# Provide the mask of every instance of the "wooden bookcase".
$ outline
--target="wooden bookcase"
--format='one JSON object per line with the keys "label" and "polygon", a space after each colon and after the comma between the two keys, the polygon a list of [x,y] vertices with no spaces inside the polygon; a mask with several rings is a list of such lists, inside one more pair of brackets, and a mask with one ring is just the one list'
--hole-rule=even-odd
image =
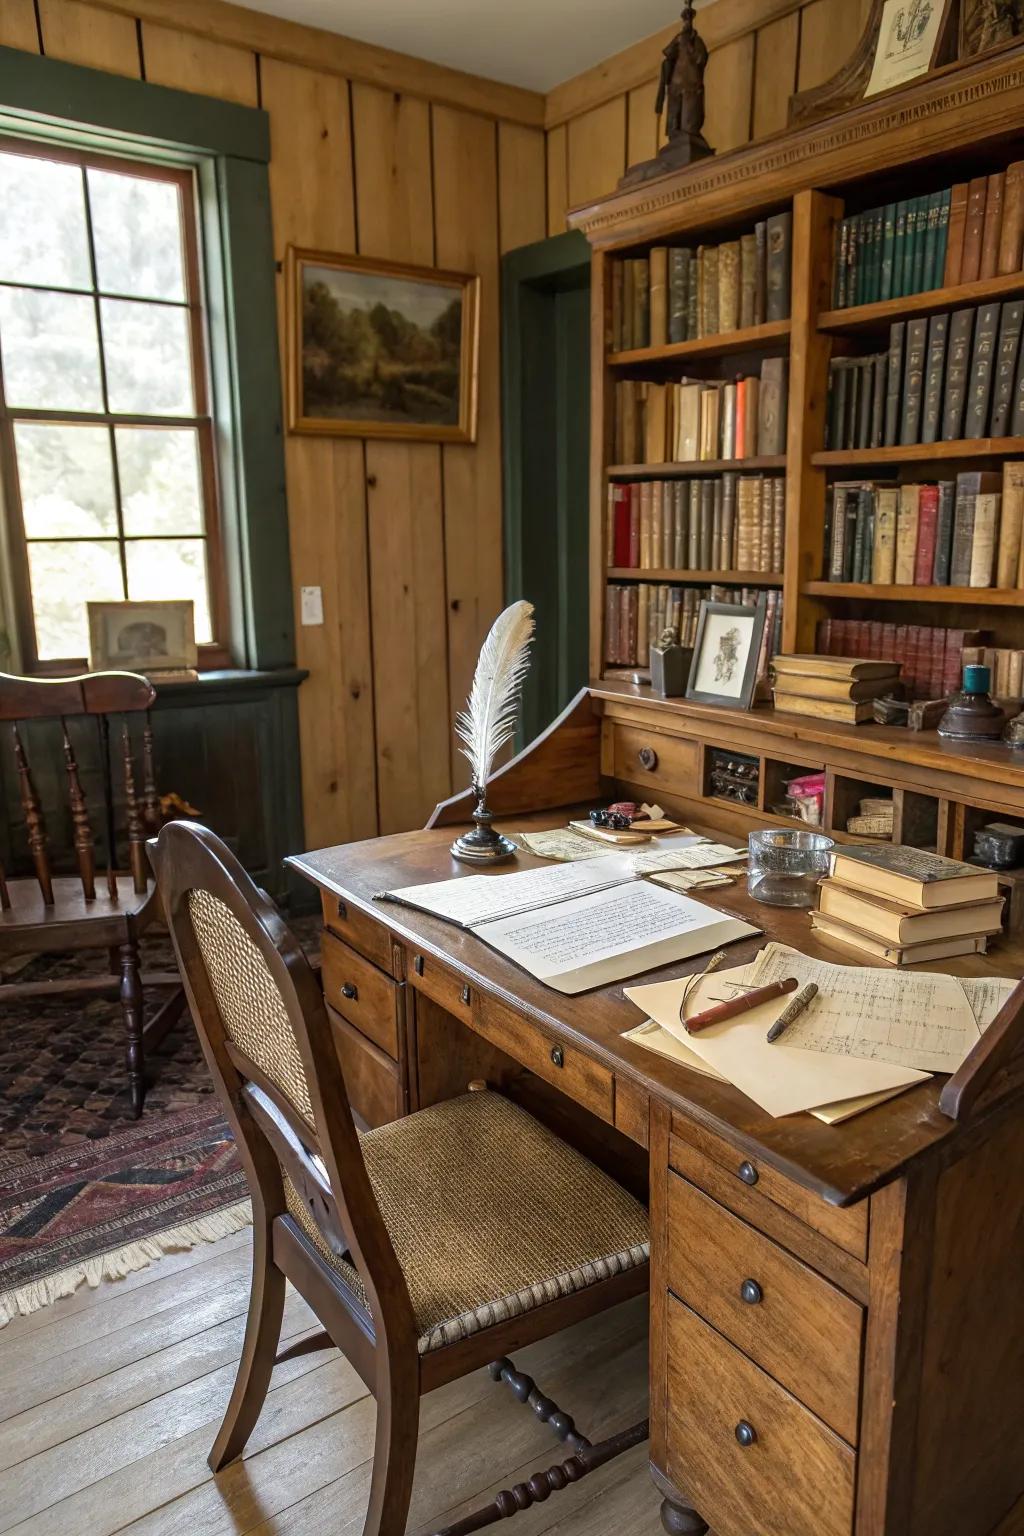
{"label": "wooden bookcase", "polygon": [[[830,308],[835,227],[845,214],[1002,169],[1021,155],[1019,130],[1024,122],[1024,49],[1020,45],[944,70],[820,124],[786,133],[577,209],[569,219],[592,243],[591,676],[599,681],[605,672],[604,593],[608,580],[692,585],[783,587],[783,650],[814,651],[818,621],[829,616],[985,629],[995,645],[1024,647],[1024,591],[830,582],[823,579],[824,516],[829,487],[836,478],[953,478],[962,468],[998,469],[1007,458],[1024,457],[1024,438],[982,439],[906,447],[829,451],[825,446],[829,362],[835,357],[885,348],[891,322],[1024,295],[1024,272],[842,310]],[[611,351],[611,261],[642,254],[654,245],[719,243],[753,227],[754,221],[787,208],[793,210],[791,318],[685,343],[615,352]],[[787,481],[784,571],[767,575],[727,571],[609,569],[606,565],[605,522],[609,482],[781,470]],[[670,380],[687,377],[723,378],[767,355],[789,356],[788,447],[784,457],[677,464],[613,464],[615,379],[624,377]]]}

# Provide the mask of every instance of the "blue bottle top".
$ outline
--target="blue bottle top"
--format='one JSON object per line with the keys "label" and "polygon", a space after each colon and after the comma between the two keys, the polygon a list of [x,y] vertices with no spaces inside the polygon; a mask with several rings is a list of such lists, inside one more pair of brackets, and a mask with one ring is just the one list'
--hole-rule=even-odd
{"label": "blue bottle top", "polygon": [[971,696],[986,695],[990,692],[991,675],[989,666],[976,664],[971,664],[964,667],[963,680],[963,691]]}

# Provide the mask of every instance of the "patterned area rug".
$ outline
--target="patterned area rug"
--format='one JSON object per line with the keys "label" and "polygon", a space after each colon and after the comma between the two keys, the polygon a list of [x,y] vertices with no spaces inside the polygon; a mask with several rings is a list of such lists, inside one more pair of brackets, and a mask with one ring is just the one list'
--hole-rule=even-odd
{"label": "patterned area rug", "polygon": [[[249,1223],[245,1179],[187,1011],[147,1062],[148,1089],[141,1121],[132,1121],[125,1083],[122,1022],[118,1003],[102,999],[67,997],[4,1006],[0,1027],[0,1325],[74,1291],[83,1281],[93,1285],[143,1267],[164,1253],[223,1237]],[[104,973],[106,956],[99,954],[70,959],[38,958],[16,969],[20,982]],[[151,970],[172,970],[173,958],[167,938],[156,937],[144,943],[144,967]],[[311,951],[317,947],[319,923],[309,918],[295,924],[298,935]]]}

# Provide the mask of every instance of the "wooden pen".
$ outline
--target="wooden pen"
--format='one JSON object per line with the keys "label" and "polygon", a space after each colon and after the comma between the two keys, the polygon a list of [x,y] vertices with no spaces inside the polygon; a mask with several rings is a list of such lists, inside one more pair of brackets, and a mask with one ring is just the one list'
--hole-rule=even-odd
{"label": "wooden pen", "polygon": [[720,1003],[684,1022],[687,1032],[692,1034],[745,1013],[765,1002],[771,1001],[798,989],[799,983],[796,978],[788,978],[750,991],[736,998]]}

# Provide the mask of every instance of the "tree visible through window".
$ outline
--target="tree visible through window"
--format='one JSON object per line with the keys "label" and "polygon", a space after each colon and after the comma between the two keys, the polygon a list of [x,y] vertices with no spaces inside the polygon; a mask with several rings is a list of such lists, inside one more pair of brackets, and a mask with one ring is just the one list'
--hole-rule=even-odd
{"label": "tree visible through window", "polygon": [[214,453],[207,383],[194,185],[191,171],[0,141],[0,442],[25,664],[44,667],[84,660],[88,647],[86,600],[192,598],[199,644],[224,638],[216,525]]}

